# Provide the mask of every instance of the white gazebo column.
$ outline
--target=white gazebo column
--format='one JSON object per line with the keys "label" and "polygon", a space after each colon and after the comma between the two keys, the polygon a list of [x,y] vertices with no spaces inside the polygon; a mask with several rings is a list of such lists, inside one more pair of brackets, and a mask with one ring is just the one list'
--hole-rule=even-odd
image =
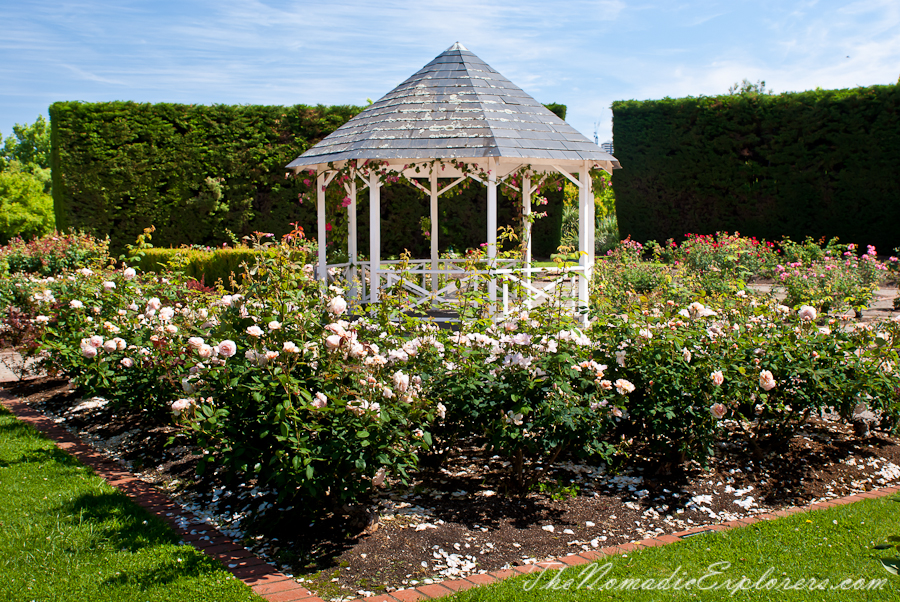
{"label": "white gazebo column", "polygon": [[369,251],[370,259],[369,266],[370,284],[369,303],[378,302],[380,291],[380,265],[381,255],[380,232],[380,189],[381,183],[377,173],[373,169],[370,174],[369,187],[369,200],[370,204],[369,211],[370,247]]}
{"label": "white gazebo column", "polygon": [[[532,261],[532,224],[530,219],[532,207],[531,202],[532,191],[530,173],[524,173],[522,180],[522,197],[523,233],[525,240],[525,256],[524,265],[525,271],[524,276],[526,284],[530,286],[532,281],[532,274],[530,270]],[[526,295],[525,305],[529,310],[532,306],[532,296],[529,290],[526,289],[525,295]]]}
{"label": "white gazebo column", "polygon": [[326,243],[326,222],[325,199],[325,171],[319,171],[316,180],[317,197],[318,255],[318,278],[327,282]]}
{"label": "white gazebo column", "polygon": [[590,162],[584,160],[579,175],[579,263],[583,270],[579,276],[578,291],[578,298],[579,306],[583,307],[589,304],[589,285],[593,269],[594,259],[593,233],[594,227],[594,207],[590,173]]}
{"label": "white gazebo column", "polygon": [[432,275],[431,280],[431,289],[432,293],[436,292],[439,288],[439,277],[437,271],[439,268],[438,245],[438,200],[439,196],[438,187],[438,177],[435,165],[432,165],[430,177],[430,214],[431,232],[430,230],[431,245],[430,250]]}
{"label": "white gazebo column", "polygon": [[357,264],[358,256],[357,202],[357,189],[355,171],[352,175],[352,179],[347,191],[350,199],[350,204],[347,208],[348,212],[348,257],[350,265],[348,271],[348,278],[350,287],[349,298],[358,298],[358,289],[356,280],[358,276]]}
{"label": "white gazebo column", "polygon": [[[487,243],[489,270],[496,269],[495,261],[497,254],[497,189],[496,164],[493,158],[488,158],[487,206]],[[495,304],[497,299],[497,285],[495,277],[491,277],[488,284],[489,297],[492,304]]]}

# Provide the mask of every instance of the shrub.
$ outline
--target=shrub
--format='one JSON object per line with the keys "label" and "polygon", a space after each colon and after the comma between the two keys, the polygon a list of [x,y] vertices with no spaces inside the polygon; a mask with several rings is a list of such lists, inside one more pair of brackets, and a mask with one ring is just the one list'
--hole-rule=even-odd
{"label": "shrub", "polygon": [[[202,467],[217,466],[270,487],[314,512],[326,512],[341,504],[364,501],[388,475],[403,481],[434,442],[438,451],[466,443],[484,444],[511,460],[511,487],[525,492],[537,466],[566,455],[611,462],[649,451],[665,461],[706,463],[724,436],[742,436],[758,455],[767,454],[809,417],[832,409],[850,422],[864,408],[897,426],[900,415],[900,319],[867,324],[819,317],[814,307],[792,308],[742,292],[690,302],[680,298],[624,300],[615,313],[599,303],[590,310],[586,327],[571,312],[563,292],[530,310],[521,308],[500,321],[490,314],[481,274],[461,291],[459,331],[440,328],[414,315],[401,283],[386,289],[378,307],[348,307],[340,282],[326,287],[303,270],[315,250],[297,234],[278,243],[255,240],[253,264],[234,295],[211,294],[187,287],[179,274],[139,275],[131,269],[80,269],[55,279],[18,274],[0,280],[0,289],[17,300],[17,323],[29,322],[47,355],[47,366],[70,375],[86,394],[103,395],[115,403],[166,415],[172,410],[203,453]],[[628,240],[613,254],[620,265],[638,264],[642,248]],[[467,268],[483,265],[483,254],[471,256]]]}
{"label": "shrub", "polygon": [[15,237],[21,237],[27,240],[45,235],[53,231],[55,222],[52,207],[52,198],[44,190],[44,183],[38,178],[21,170],[7,169],[0,172],[0,244],[6,244]]}
{"label": "shrub", "polygon": [[474,321],[462,324],[462,329],[446,341],[446,355],[451,358],[428,384],[431,394],[441,402],[447,417],[437,429],[440,445],[452,448],[471,435],[486,441],[495,453],[501,453],[511,461],[511,487],[524,492],[533,478],[535,465],[553,462],[565,451],[577,457],[608,460],[616,450],[608,435],[616,416],[621,416],[626,393],[607,386],[611,382],[604,379],[606,366],[592,360],[590,343],[571,318],[562,320],[549,303],[529,312],[523,312],[483,331]]}
{"label": "shrub", "polygon": [[614,311],[621,311],[636,299],[649,296],[671,297],[672,277],[663,265],[642,261],[644,246],[628,237],[615,248],[607,251],[606,256],[595,264],[594,273],[591,285],[592,295],[592,306],[596,308],[602,307]]}
{"label": "shrub", "polygon": [[85,267],[103,265],[107,259],[107,241],[96,239],[83,233],[75,233],[61,234],[55,232],[49,235],[26,242],[21,238],[14,238],[7,246],[0,248],[0,257],[9,272],[35,273],[44,276],[54,276],[63,272]]}
{"label": "shrub", "polygon": [[235,295],[215,296],[188,290],[175,277],[136,277],[127,271],[96,273],[84,269],[73,278],[46,283],[57,291],[43,299],[38,310],[48,313],[37,321],[46,325],[43,347],[50,353],[50,366],[69,374],[87,393],[102,395],[119,404],[133,405],[157,412],[177,410],[183,425],[207,454],[201,464],[221,464],[232,472],[251,476],[289,496],[300,495],[315,513],[362,497],[387,474],[404,478],[417,459],[414,450],[428,445],[431,405],[419,395],[421,380],[378,352],[377,342],[387,353],[389,345],[361,320],[352,325],[324,309],[328,297],[302,268],[311,248],[296,238],[277,245],[257,244],[252,268]]}
{"label": "shrub", "polygon": [[612,104],[616,156],[624,167],[613,175],[620,231],[642,242],[679,237],[686,232],[705,233],[736,230],[773,241],[783,236],[839,237],[887,249],[898,245],[900,177],[895,167],[900,161],[900,85],[883,85],[839,90],[818,90],[772,95],[750,93],[648,101],[619,101]]}
{"label": "shrub", "polygon": [[211,287],[219,281],[227,289],[232,290],[232,279],[239,284],[244,276],[244,265],[254,266],[259,252],[247,247],[227,248],[184,248],[175,249],[152,248],[143,250],[143,256],[134,264],[145,271],[164,273],[170,269],[180,272],[186,277]]}
{"label": "shrub", "polygon": [[873,297],[881,275],[888,272],[888,267],[877,260],[874,247],[870,246],[863,256],[857,257],[855,245],[850,244],[842,255],[832,255],[832,250],[828,248],[822,251],[822,258],[809,264],[804,264],[798,261],[776,266],[779,286],[787,293],[785,303],[793,307],[803,304],[809,304],[822,311],[845,311],[852,308],[859,313],[868,306]]}

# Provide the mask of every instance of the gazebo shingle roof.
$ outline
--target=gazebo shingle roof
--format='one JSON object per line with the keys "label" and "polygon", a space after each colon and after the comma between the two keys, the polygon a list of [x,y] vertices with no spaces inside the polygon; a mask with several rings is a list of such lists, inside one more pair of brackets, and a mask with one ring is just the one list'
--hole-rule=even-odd
{"label": "gazebo shingle roof", "polygon": [[409,159],[503,157],[551,160],[593,160],[619,166],[615,159],[460,44],[456,43],[378,101],[374,103],[287,166],[293,168],[356,159]]}

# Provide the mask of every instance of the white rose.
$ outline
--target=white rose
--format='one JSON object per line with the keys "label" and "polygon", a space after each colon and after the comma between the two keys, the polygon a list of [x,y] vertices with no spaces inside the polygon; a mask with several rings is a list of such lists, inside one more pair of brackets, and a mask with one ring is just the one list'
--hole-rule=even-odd
{"label": "white rose", "polygon": [[336,315],[342,315],[346,311],[347,307],[347,302],[340,296],[336,296],[330,300],[325,309],[330,313]]}

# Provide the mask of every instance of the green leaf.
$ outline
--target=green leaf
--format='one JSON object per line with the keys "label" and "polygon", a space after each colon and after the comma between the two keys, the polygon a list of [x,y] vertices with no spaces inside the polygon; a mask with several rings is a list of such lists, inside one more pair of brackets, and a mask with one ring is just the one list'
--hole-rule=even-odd
{"label": "green leaf", "polygon": [[886,559],[880,559],[881,562],[886,571],[894,575],[900,575],[900,559],[896,558],[890,558]]}
{"label": "green leaf", "polygon": [[367,430],[361,430],[356,433],[356,436],[361,439],[363,439],[368,438],[370,434]]}

